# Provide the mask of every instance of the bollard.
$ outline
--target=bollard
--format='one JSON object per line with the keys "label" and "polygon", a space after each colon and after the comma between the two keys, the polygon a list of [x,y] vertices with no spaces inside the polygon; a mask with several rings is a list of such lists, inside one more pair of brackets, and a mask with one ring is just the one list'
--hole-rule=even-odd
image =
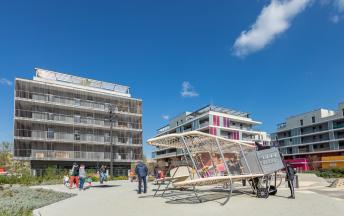
{"label": "bollard", "polygon": [[295,185],[295,188],[299,188],[299,180],[298,175],[295,175],[295,181],[294,179],[295,183],[294,181]]}

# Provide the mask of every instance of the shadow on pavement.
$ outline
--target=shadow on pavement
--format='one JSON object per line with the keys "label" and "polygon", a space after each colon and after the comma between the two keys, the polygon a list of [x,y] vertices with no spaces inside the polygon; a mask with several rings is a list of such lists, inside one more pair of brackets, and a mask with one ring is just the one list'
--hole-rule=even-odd
{"label": "shadow on pavement", "polygon": [[110,185],[102,184],[104,185],[100,185],[90,186],[93,188],[107,188],[118,187],[121,185]]}

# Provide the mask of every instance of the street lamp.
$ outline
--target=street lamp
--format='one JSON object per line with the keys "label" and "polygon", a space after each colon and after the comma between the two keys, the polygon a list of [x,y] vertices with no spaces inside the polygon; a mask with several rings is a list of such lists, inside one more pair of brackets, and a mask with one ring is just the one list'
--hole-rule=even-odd
{"label": "street lamp", "polygon": [[113,154],[113,137],[112,132],[113,134],[113,121],[114,119],[113,106],[111,103],[109,106],[109,112],[110,128],[110,177],[112,180],[113,176],[113,159],[114,161]]}

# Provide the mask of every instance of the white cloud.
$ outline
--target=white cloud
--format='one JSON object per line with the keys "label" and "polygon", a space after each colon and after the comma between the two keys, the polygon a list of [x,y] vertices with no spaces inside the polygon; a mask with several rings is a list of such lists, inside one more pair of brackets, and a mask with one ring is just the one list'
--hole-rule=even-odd
{"label": "white cloud", "polygon": [[344,12],[344,0],[335,0],[334,4],[338,11],[340,12]]}
{"label": "white cloud", "polygon": [[169,115],[162,115],[162,118],[165,120],[169,120],[170,116],[169,118]]}
{"label": "white cloud", "polygon": [[256,21],[251,27],[249,31],[243,31],[239,37],[236,40],[233,46],[233,54],[237,56],[242,57],[262,49],[270,43],[280,34],[286,31],[290,26],[292,19],[298,14],[303,11],[306,7],[312,0],[271,0],[270,4],[264,7],[261,12]]}
{"label": "white cloud", "polygon": [[334,10],[335,10],[333,15],[330,16],[330,20],[334,23],[335,23],[335,24],[339,22],[343,19],[344,15],[344,0],[333,0],[333,6]]}
{"label": "white cloud", "polygon": [[338,23],[340,21],[341,17],[338,15],[334,15],[330,17],[330,20],[334,23]]}
{"label": "white cloud", "polygon": [[9,80],[4,78],[1,78],[0,80],[0,84],[3,85],[12,86],[12,81]]}
{"label": "white cloud", "polygon": [[196,97],[200,95],[195,91],[195,90],[193,86],[187,81],[185,81],[182,83],[182,87],[181,96],[184,97]]}

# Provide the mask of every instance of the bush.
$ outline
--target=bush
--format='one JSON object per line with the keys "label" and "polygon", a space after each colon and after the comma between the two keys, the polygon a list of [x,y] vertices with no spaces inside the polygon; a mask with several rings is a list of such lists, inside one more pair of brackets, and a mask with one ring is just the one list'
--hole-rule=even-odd
{"label": "bush", "polygon": [[344,168],[340,167],[334,167],[336,168],[322,169],[316,172],[316,175],[320,177],[327,178],[344,178]]}
{"label": "bush", "polygon": [[117,177],[113,177],[113,180],[128,180],[128,176],[115,176]]}
{"label": "bush", "polygon": [[50,184],[57,184],[62,183],[62,181],[63,177],[59,176],[47,176],[49,177],[42,176],[40,177],[28,175],[16,176],[12,175],[10,176],[0,176],[0,185],[6,184],[13,185],[17,184],[22,185],[30,186],[31,185]]}

